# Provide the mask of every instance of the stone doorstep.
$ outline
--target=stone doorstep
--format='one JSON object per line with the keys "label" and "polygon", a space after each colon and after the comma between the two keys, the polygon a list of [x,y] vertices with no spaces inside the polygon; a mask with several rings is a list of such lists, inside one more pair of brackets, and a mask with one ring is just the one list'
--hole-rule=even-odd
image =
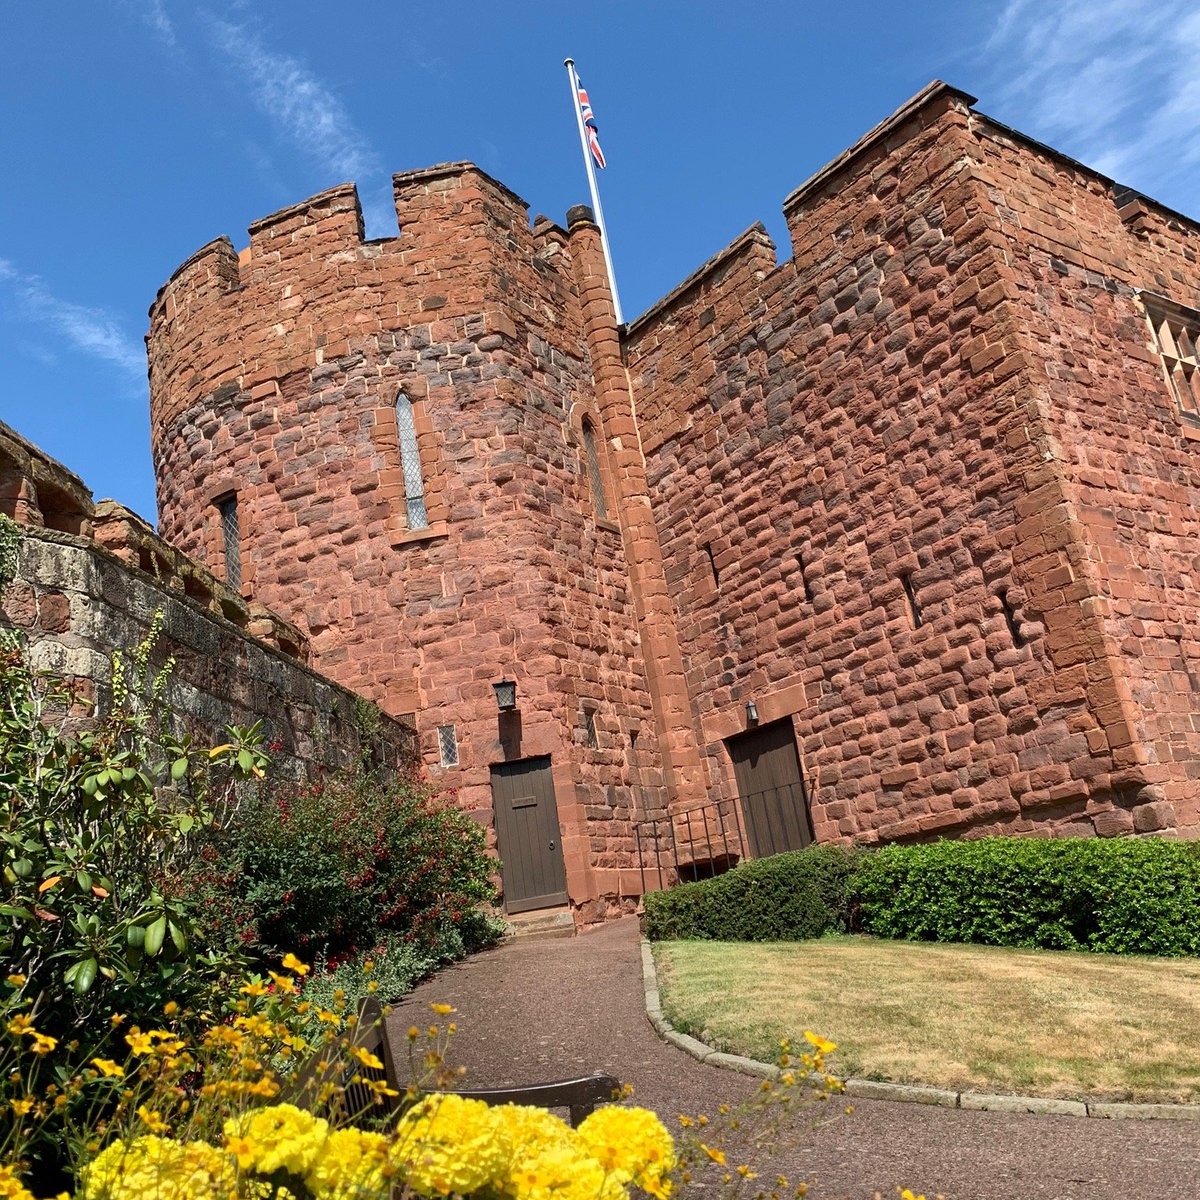
{"label": "stone doorstep", "polygon": [[563,938],[575,936],[576,928],[572,909],[569,905],[548,909],[539,909],[516,914],[506,914],[504,918],[508,928],[503,941],[530,938]]}
{"label": "stone doorstep", "polygon": [[[897,1084],[883,1081],[850,1078],[843,1080],[846,1096],[969,1110],[1128,1120],[1186,1120],[1200,1122],[1200,1104],[1164,1103],[1160,1104],[1086,1101],[950,1090],[921,1085]],[[718,1051],[693,1037],[675,1030],[663,1014],[657,980],[657,974],[649,941],[643,937],[641,947],[646,1015],[651,1024],[662,1038],[702,1063],[768,1079],[776,1079],[781,1071],[777,1066],[742,1056]]]}

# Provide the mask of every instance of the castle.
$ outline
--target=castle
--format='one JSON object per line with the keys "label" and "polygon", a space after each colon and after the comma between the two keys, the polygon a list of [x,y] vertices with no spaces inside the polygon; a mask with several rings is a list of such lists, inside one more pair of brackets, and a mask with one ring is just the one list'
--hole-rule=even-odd
{"label": "castle", "polygon": [[616,325],[597,227],[581,206],[562,229],[471,163],[453,163],[394,176],[399,237],[365,241],[355,187],[342,185],[254,223],[241,253],[222,237],[177,269],[149,310],[152,441],[163,539],[303,637],[312,668],[415,727],[425,765],[495,834],[508,912],[570,908],[583,923],[632,906],[652,876],[704,874],[743,856],[828,840],[876,841],[999,833],[1200,835],[1200,366],[1200,226],[973,110],[973,97],[936,81],[790,195],[783,204],[792,245],[782,261],[762,227],[753,226],[628,326]]}

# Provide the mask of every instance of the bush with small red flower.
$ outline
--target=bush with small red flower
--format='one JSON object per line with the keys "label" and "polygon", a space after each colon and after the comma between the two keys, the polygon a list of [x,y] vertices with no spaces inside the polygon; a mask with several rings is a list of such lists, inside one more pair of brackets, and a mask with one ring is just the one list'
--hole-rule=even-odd
{"label": "bush with small red flower", "polygon": [[496,900],[491,878],[495,863],[486,854],[483,830],[472,818],[422,783],[411,779],[385,783],[371,777],[336,777],[266,791],[248,799],[211,837],[196,884],[203,889],[214,930],[270,956],[291,949],[336,965],[384,943],[400,941],[444,959],[447,944],[468,952],[495,940],[495,926],[482,907]]}

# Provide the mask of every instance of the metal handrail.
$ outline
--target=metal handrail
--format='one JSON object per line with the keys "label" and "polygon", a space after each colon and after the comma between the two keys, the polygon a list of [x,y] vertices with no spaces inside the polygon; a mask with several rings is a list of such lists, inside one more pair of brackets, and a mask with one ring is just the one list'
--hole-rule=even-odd
{"label": "metal handrail", "polygon": [[799,788],[796,816],[801,845],[812,838],[803,781],[765,789],[740,797],[711,801],[682,811],[636,822],[634,828],[643,895],[647,892],[648,874],[657,886],[650,890],[663,890],[685,880],[703,878],[720,873],[758,853],[758,848],[782,845],[795,840],[771,815],[785,806],[759,802],[782,795],[790,800]]}
{"label": "metal handrail", "polygon": [[657,886],[650,890],[662,890],[688,878],[699,878],[720,873],[748,856],[748,842],[743,822],[740,802],[736,798],[711,801],[682,811],[635,823],[635,837],[643,895],[647,890],[647,875],[651,874]]}

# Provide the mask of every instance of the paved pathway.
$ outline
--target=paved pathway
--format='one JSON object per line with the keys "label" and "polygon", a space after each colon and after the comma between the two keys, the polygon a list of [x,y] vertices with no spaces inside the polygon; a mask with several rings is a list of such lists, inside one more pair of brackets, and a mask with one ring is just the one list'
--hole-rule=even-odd
{"label": "paved pathway", "polygon": [[[1124,1121],[988,1113],[859,1099],[853,1112],[771,1155],[771,1168],[811,1182],[814,1200],[869,1199],[877,1189],[890,1200],[899,1184],[958,1200],[1193,1200],[1200,1195],[1200,1122]],[[522,1084],[603,1068],[634,1086],[636,1099],[670,1120],[680,1112],[712,1111],[718,1103],[748,1094],[755,1082],[726,1070],[706,1066],[660,1040],[645,1018],[637,923],[627,918],[576,938],[511,943],[450,968],[408,997],[393,1018],[398,1029],[430,1021],[429,1002],[448,1001],[458,1009],[452,1059],[468,1068],[472,1085]]]}

